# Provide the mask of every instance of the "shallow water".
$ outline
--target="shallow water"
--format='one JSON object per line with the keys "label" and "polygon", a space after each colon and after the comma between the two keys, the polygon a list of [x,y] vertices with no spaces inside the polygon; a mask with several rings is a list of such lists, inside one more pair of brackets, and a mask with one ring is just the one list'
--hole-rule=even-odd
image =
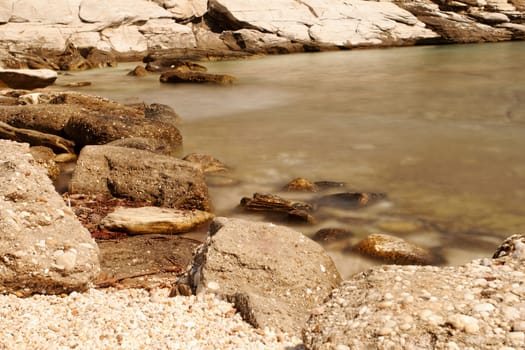
{"label": "shallow water", "polygon": [[165,85],[158,82],[158,76],[135,78],[124,75],[136,64],[124,64],[115,69],[96,70],[60,76],[57,84],[83,80],[91,81],[94,85],[77,90],[98,94],[124,102],[166,103],[173,107],[183,119],[184,153],[198,152],[213,155],[231,167],[239,185],[210,188],[217,215],[246,216],[234,210],[242,197],[258,192],[276,192],[295,177],[304,177],[314,181],[323,180],[343,181],[352,190],[386,192],[389,201],[361,211],[329,211],[320,216],[326,219],[312,227],[298,226],[299,230],[311,234],[321,227],[341,227],[351,230],[357,239],[369,233],[382,231],[380,223],[387,221],[416,223],[420,228],[416,230],[402,230],[396,234],[422,245],[437,249],[451,264],[462,263],[475,257],[490,256],[501,239],[513,233],[525,232],[525,68],[525,42],[513,43],[384,49],[276,56],[243,61],[205,63],[210,72],[233,74],[240,81],[232,86]]}

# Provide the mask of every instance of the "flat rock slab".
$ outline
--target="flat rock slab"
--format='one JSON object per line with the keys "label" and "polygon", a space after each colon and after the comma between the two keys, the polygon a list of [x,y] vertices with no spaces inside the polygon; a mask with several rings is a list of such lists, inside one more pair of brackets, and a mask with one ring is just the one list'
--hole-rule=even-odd
{"label": "flat rock slab", "polygon": [[100,271],[98,256],[99,250],[89,233],[79,222],[72,211],[55,190],[44,169],[38,166],[29,152],[29,145],[0,140],[0,293],[15,293],[22,296],[38,293],[45,294],[58,294],[88,289]]}
{"label": "flat rock slab", "polygon": [[57,78],[57,74],[55,71],[47,69],[37,69],[33,70],[29,69],[0,69],[0,82],[2,82],[10,88],[19,89],[26,89],[30,90],[38,88],[42,88],[53,84]]}
{"label": "flat rock slab", "polygon": [[210,227],[209,234],[204,245],[196,252],[189,278],[192,289],[197,293],[211,292],[223,297],[232,302],[245,320],[256,327],[263,328],[267,326],[297,335],[307,319],[311,309],[321,303],[334,287],[340,283],[340,277],[332,260],[320,245],[298,232],[283,226],[279,226],[269,223],[253,222],[237,219],[215,218]]}
{"label": "flat rock slab", "polygon": [[186,232],[212,219],[214,215],[205,211],[195,210],[180,210],[167,208],[151,207],[129,208],[119,207],[112,213],[108,215],[103,219],[102,224],[107,230],[123,231],[131,235],[144,234],[174,234]]}

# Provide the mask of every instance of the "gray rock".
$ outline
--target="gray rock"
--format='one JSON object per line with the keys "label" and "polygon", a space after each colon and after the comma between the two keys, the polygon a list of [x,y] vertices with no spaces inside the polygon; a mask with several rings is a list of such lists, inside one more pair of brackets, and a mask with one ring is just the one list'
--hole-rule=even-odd
{"label": "gray rock", "polygon": [[330,291],[340,283],[340,277],[332,260],[320,246],[300,233],[285,227],[277,226],[270,223],[258,223],[238,219],[216,218],[212,223],[208,237],[205,243],[196,253],[190,273],[190,284],[196,293],[215,293],[233,302],[245,320],[256,327],[263,328],[267,326],[294,334],[298,333],[313,308],[323,301]]}
{"label": "gray rock", "polygon": [[57,78],[57,73],[51,70],[45,69],[29,70],[31,69],[0,69],[0,83],[2,82],[10,88],[31,90],[38,88],[42,88],[53,84]]}
{"label": "gray rock", "polygon": [[48,294],[57,294],[84,290],[88,288],[99,273],[98,248],[88,231],[79,223],[71,209],[67,207],[61,197],[55,190],[44,169],[37,166],[29,152],[29,145],[0,140],[0,292],[5,293],[13,292],[24,296],[37,293]]}
{"label": "gray rock", "polygon": [[523,317],[523,312],[525,293],[523,278],[525,272],[523,235],[515,235],[504,242],[496,254],[498,259],[483,258],[460,266],[439,267],[421,266],[380,266],[358,274],[341,284],[320,307],[314,310],[303,331],[303,341],[307,349],[337,349],[341,344],[353,349],[482,349],[524,348],[525,340],[518,320]]}
{"label": "gray rock", "polygon": [[199,167],[191,163],[168,156],[160,155],[145,151],[113,146],[86,146],[80,153],[74,173],[70,182],[69,192],[83,194],[107,194],[116,197],[122,197],[137,201],[145,201],[150,200],[154,205],[182,209],[197,209],[209,212],[210,202],[204,175]]}

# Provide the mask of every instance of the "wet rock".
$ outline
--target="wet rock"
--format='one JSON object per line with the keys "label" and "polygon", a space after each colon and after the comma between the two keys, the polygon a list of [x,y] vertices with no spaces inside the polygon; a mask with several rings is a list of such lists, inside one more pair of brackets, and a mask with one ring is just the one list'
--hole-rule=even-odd
{"label": "wet rock", "polygon": [[311,205],[307,203],[288,200],[275,195],[255,193],[252,198],[244,197],[241,201],[241,206],[247,210],[256,211],[286,212],[297,209],[300,210],[311,210],[313,209]]}
{"label": "wet rock", "polygon": [[197,294],[209,292],[222,296],[232,302],[245,320],[257,328],[271,327],[293,334],[297,334],[312,308],[319,304],[340,281],[339,275],[331,259],[318,244],[299,233],[288,228],[266,223],[259,223],[236,219],[216,218],[212,223],[206,242],[199,248],[194,257],[189,277],[191,287]]}
{"label": "wet rock", "polygon": [[168,153],[176,154],[180,149],[182,145],[182,137],[178,129],[174,125],[152,120],[131,118],[127,115],[75,115],[69,118],[64,128],[64,132],[70,139],[74,140],[78,147],[83,147],[87,145],[99,145],[122,139],[139,137],[149,139],[162,141],[164,148],[168,150]]}
{"label": "wet rock", "polygon": [[68,71],[82,71],[87,70],[91,68],[91,66],[87,59],[81,55],[80,51],[77,48],[70,44],[62,54],[58,57],[58,61],[57,63],[61,70]]}
{"label": "wet rock", "polygon": [[147,63],[145,69],[151,72],[158,72],[177,71],[184,72],[193,71],[206,72],[207,68],[201,65],[177,58],[164,57]]}
{"label": "wet rock", "polygon": [[58,153],[74,153],[75,144],[68,140],[58,136],[28,129],[17,128],[0,121],[0,138],[7,139],[15,141],[28,143],[33,146],[45,146],[50,148]]}
{"label": "wet rock", "polygon": [[381,234],[373,234],[358,242],[353,248],[353,250],[365,256],[381,260],[387,263],[402,265],[429,265],[435,263],[438,259],[433,256],[431,252],[425,249],[408,242],[400,238],[389,235]]}
{"label": "wet rock", "polygon": [[140,65],[137,65],[133,70],[128,73],[128,75],[132,76],[143,77],[149,75],[148,69],[147,71],[146,68]]}
{"label": "wet rock", "polygon": [[150,152],[113,146],[86,146],[80,154],[69,187],[69,193],[86,194],[104,194],[119,198],[125,198],[135,201],[150,201],[153,205],[181,209],[196,209],[206,211],[210,211],[210,201],[204,175],[198,166],[188,162],[167,156],[154,154]]}
{"label": "wet rock", "polygon": [[506,256],[510,256],[515,258],[519,260],[525,260],[525,234],[516,234],[509,237],[505,240],[502,243],[496,250],[493,256],[494,259]]}
{"label": "wet rock", "polygon": [[88,52],[86,58],[91,68],[96,68],[117,67],[117,60],[116,56],[112,53],[108,51],[100,50],[96,48],[91,48]]}
{"label": "wet rock", "polygon": [[35,165],[32,157],[29,153],[28,145],[0,140],[1,171],[0,176],[0,256],[2,256],[0,272],[0,293],[15,293],[26,296],[37,293],[42,294],[58,294],[84,290],[90,287],[100,270],[98,259],[98,248],[87,230],[81,226],[73,213],[56,192],[44,169]]}
{"label": "wet rock", "polygon": [[317,203],[322,206],[332,206],[346,208],[358,208],[363,207],[374,204],[386,198],[386,194],[382,193],[368,192],[345,192],[343,193],[338,193],[324,196],[318,199]]}
{"label": "wet rock", "polygon": [[317,192],[320,188],[315,184],[306,179],[302,178],[296,178],[289,183],[285,186],[285,190],[290,191],[311,192]]}
{"label": "wet rock", "polygon": [[0,69],[0,82],[4,83],[7,86],[14,89],[24,89],[31,90],[48,86],[53,84],[57,78],[57,73],[51,70],[45,69]]}
{"label": "wet rock", "polygon": [[220,172],[228,170],[227,166],[219,160],[209,155],[193,153],[185,156],[183,159],[184,160],[200,165],[203,172],[208,173]]}
{"label": "wet rock", "polygon": [[146,103],[129,104],[128,106],[136,109],[144,113],[145,119],[153,120],[175,125],[179,123],[181,120],[180,116],[177,114],[173,108],[167,105],[158,103],[147,104]]}
{"label": "wet rock", "polygon": [[237,79],[232,76],[223,74],[212,74],[200,72],[190,71],[192,72],[185,72],[175,71],[171,71],[165,72],[160,76],[160,81],[164,83],[207,83],[225,85],[234,83]]}
{"label": "wet rock", "polygon": [[302,209],[294,209],[287,212],[287,219],[290,221],[300,222],[302,223],[315,224],[316,222],[315,218],[306,210]]}
{"label": "wet rock", "polygon": [[340,241],[344,241],[354,236],[352,232],[345,229],[339,228],[324,228],[317,231],[312,238],[313,240],[322,244],[328,244]]}
{"label": "wet rock", "polygon": [[175,234],[190,231],[196,227],[212,219],[214,215],[210,213],[198,210],[182,210],[166,208],[152,207],[128,208],[119,207],[113,212],[108,215],[102,220],[101,225],[108,230],[121,231],[131,235],[144,234]]}

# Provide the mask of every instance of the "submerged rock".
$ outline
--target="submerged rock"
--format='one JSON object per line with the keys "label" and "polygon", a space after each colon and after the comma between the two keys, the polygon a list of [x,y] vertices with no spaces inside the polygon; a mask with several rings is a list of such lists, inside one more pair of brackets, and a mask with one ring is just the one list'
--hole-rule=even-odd
{"label": "submerged rock", "polygon": [[296,178],[289,183],[285,186],[285,190],[290,191],[312,192],[317,192],[320,188],[315,184],[306,179],[302,178]]}
{"label": "submerged rock", "polygon": [[39,88],[43,88],[53,84],[57,78],[57,72],[47,69],[0,69],[0,86],[2,82],[6,86],[15,89],[24,89],[31,90]]}
{"label": "submerged rock", "polygon": [[382,193],[368,192],[345,192],[343,193],[338,193],[334,194],[326,195],[318,199],[317,202],[319,205],[326,206],[332,206],[346,208],[358,208],[367,206],[375,203],[386,198],[386,194]]}
{"label": "submerged rock", "polygon": [[227,166],[219,160],[209,155],[193,153],[185,156],[183,159],[184,160],[200,165],[204,173],[211,173],[222,172],[228,170]]}
{"label": "submerged rock", "polygon": [[173,71],[169,71],[162,74],[159,80],[164,83],[208,83],[225,85],[234,83],[237,79],[232,76],[223,74],[212,74],[192,71],[190,72]]}
{"label": "submerged rock", "polygon": [[120,207],[108,215],[102,220],[101,225],[108,230],[121,231],[131,235],[144,234],[174,234],[186,232],[212,219],[214,215],[210,213],[198,210],[182,210],[166,208],[152,207],[126,208]]}
{"label": "submerged rock", "polygon": [[285,227],[236,219],[216,218],[212,223],[206,242],[197,251],[194,257],[189,277],[190,285],[196,293],[210,292],[223,297],[232,302],[245,320],[257,328],[271,327],[293,334],[297,334],[308,317],[310,310],[320,303],[341,280],[332,260],[320,246],[300,233]]}

